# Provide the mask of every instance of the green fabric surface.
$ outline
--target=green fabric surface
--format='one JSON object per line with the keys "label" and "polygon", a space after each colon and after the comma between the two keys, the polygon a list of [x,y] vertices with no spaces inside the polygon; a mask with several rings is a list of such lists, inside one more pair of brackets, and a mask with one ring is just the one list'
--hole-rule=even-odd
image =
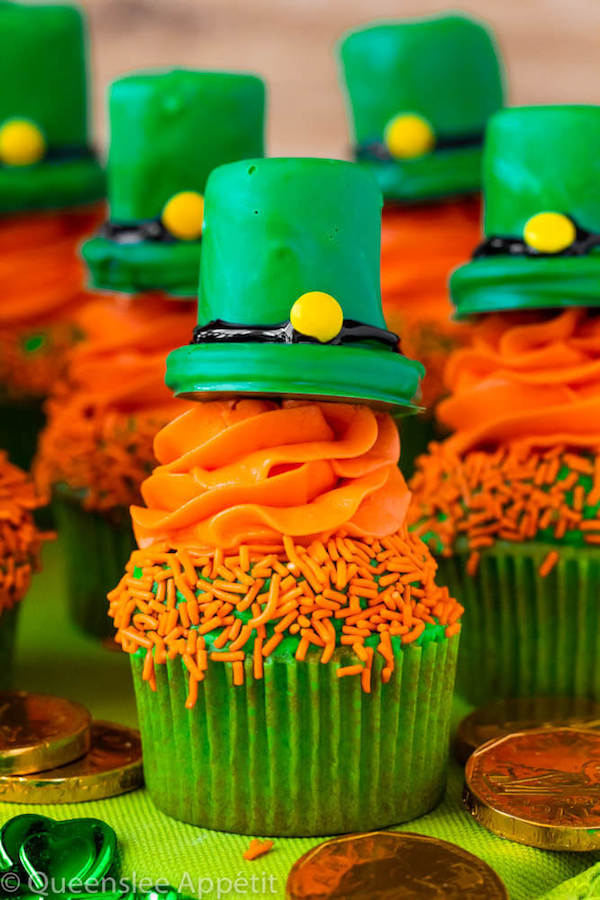
{"label": "green fabric surface", "polygon": [[[286,878],[293,862],[321,839],[278,839],[271,854],[248,863],[241,857],[249,842],[247,837],[207,831],[173,821],[155,809],[146,791],[142,790],[119,798],[90,803],[45,807],[0,803],[0,823],[17,814],[36,811],[54,818],[97,817],[111,824],[120,840],[123,874],[138,878],[165,879],[188,895],[210,898],[227,897],[284,898]],[[64,584],[65,570],[59,543],[46,546],[44,571],[37,577],[22,611],[17,651],[16,685],[23,689],[63,695],[86,704],[96,717],[136,725],[136,712],[128,660],[124,654],[107,651],[90,639],[76,633],[67,620]],[[512,900],[532,900],[549,894],[548,900],[600,897],[600,867],[598,854],[560,854],[521,846],[489,834],[470,819],[461,804],[462,769],[452,761],[446,798],[435,811],[401,828],[454,842],[488,862],[505,882]],[[470,708],[457,699],[453,716],[457,722]]]}

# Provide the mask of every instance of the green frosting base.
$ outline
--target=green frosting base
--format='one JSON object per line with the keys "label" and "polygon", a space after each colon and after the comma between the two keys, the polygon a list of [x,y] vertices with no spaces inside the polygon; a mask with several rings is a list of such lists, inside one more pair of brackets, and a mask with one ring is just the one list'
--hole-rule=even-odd
{"label": "green frosting base", "polygon": [[12,687],[13,662],[20,603],[10,609],[0,613],[0,690],[6,690]]}
{"label": "green frosting base", "polygon": [[120,243],[101,237],[96,237],[84,242],[81,251],[90,271],[92,285],[96,288],[134,293],[148,291],[164,291],[175,296],[192,297],[197,294],[201,246],[201,241],[159,242]]}
{"label": "green frosting base", "polygon": [[105,195],[105,175],[98,161],[94,159],[42,163],[29,167],[0,167],[0,213],[7,213],[67,208],[73,206],[82,205],[102,199]]}
{"label": "green frosting base", "polygon": [[142,679],[145,650],[131,658],[143,746],[146,784],[154,802],[162,811],[185,822],[222,831],[255,835],[312,836],[380,828],[417,818],[435,806],[443,795],[447,767],[450,709],[459,638],[431,640],[422,647],[407,646],[396,655],[396,671],[388,684],[381,684],[382,659],[374,659],[372,694],[363,693],[358,679],[337,678],[335,660],[324,666],[311,652],[302,664],[276,653],[265,661],[263,680],[253,680],[251,658],[247,658],[245,685],[233,686],[231,666],[212,665],[198,688],[198,701],[192,710],[185,709],[188,676],[180,657],[155,667],[157,694]]}
{"label": "green frosting base", "polygon": [[600,700],[600,605],[597,600],[600,580],[600,550],[592,547],[582,548],[562,547],[558,562],[546,577],[539,576],[539,567],[555,545],[538,541],[519,545],[501,541],[482,551],[476,576],[466,574],[468,550],[459,550],[450,558],[440,557],[438,578],[465,607],[457,680],[457,692],[478,706],[498,697],[547,695],[589,696]]}
{"label": "green frosting base", "polygon": [[450,278],[450,292],[456,308],[455,319],[463,319],[469,315],[505,311],[545,309],[558,309],[572,307],[596,308],[600,306],[600,254],[592,253],[586,256],[572,257],[543,257],[539,258],[500,256],[476,259],[455,270]]}
{"label": "green frosting base", "polygon": [[395,353],[354,346],[335,346],[312,344],[251,344],[215,343],[185,346],[174,351],[168,356],[166,382],[176,395],[194,398],[241,395],[298,397],[363,402],[388,408],[403,407],[405,411],[417,411],[420,407],[413,401],[424,369],[421,364]]}
{"label": "green frosting base", "polygon": [[415,159],[398,161],[360,161],[359,165],[371,173],[377,182],[386,201],[411,202],[479,192],[481,181],[481,162],[482,152],[480,148],[466,148],[459,150],[436,151]]}
{"label": "green frosting base", "polygon": [[126,510],[122,511],[122,524],[118,523],[95,511],[84,509],[79,499],[65,488],[54,496],[52,509],[63,546],[66,569],[66,587],[71,618],[84,633],[96,638],[108,637],[114,633],[114,627],[108,616],[108,602],[105,595],[118,583],[131,553],[136,547],[131,524]]}

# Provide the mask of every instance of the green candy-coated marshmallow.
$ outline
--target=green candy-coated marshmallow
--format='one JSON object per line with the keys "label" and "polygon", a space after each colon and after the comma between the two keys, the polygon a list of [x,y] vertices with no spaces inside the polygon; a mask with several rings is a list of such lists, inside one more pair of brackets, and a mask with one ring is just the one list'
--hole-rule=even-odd
{"label": "green candy-coated marshmallow", "polygon": [[[200,277],[199,326],[219,320],[238,325],[273,326],[288,321],[295,301],[306,292],[325,292],[340,304],[345,320],[355,320],[384,330],[379,278],[381,193],[370,175],[351,163],[319,159],[255,159],[217,168],[209,178],[205,200],[205,223]],[[180,348],[168,357],[167,383],[177,395],[209,396],[260,395],[293,396],[353,400],[394,408],[412,409],[423,367],[377,339],[339,345],[315,342],[283,343],[217,340]]]}
{"label": "green candy-coated marshmallow", "polygon": [[[494,39],[485,26],[466,16],[451,14],[404,21],[377,23],[350,33],[340,41],[339,50],[342,74],[347,89],[349,114],[356,144],[383,143],[387,123],[400,114],[415,114],[425,119],[431,127],[436,138],[452,138],[482,135],[488,118],[503,105],[503,76]],[[433,147],[431,152],[414,158],[385,160],[369,159],[361,162],[377,179],[386,200],[410,202],[477,191],[480,185],[481,146]]]}
{"label": "green candy-coated marshmallow", "polygon": [[[570,218],[579,226],[594,234],[600,234],[600,106],[549,106],[513,108],[497,113],[489,123],[485,147],[483,183],[485,204],[484,237],[511,237],[522,241],[525,223],[536,214],[547,212],[560,213]],[[572,306],[596,307],[600,305],[600,255],[597,248],[582,255],[512,255],[508,253],[477,258],[456,270],[451,277],[451,291],[458,317],[497,311],[564,308]]]}
{"label": "green candy-coated marshmallow", "polygon": [[[203,195],[209,174],[217,166],[247,157],[263,155],[264,132],[265,86],[261,79],[251,74],[173,70],[140,72],[117,80],[111,86],[109,104],[111,136],[108,166],[108,188],[111,224],[138,226],[160,218],[167,201],[181,192],[194,192]],[[127,291],[164,290],[173,294],[190,296],[196,293],[201,239],[183,240],[116,239],[110,236],[98,236],[84,244],[83,251],[95,287]]]}
{"label": "green candy-coated marshmallow", "polygon": [[0,128],[12,120],[24,120],[33,124],[42,134],[46,147],[46,154],[35,164],[19,166],[0,163],[0,213],[68,207],[99,200],[104,192],[104,174],[89,145],[87,114],[87,76],[85,28],[80,10],[66,5],[36,5],[2,2],[0,6]]}

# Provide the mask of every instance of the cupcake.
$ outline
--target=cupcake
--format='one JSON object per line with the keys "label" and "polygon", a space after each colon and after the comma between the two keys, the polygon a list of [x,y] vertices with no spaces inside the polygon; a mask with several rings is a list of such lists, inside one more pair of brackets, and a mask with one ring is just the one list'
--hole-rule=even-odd
{"label": "cupcake", "polygon": [[397,337],[384,328],[379,291],[380,194],[373,180],[353,164],[330,160],[255,159],[222,167],[209,176],[201,266],[199,320],[192,343],[169,356],[166,379],[176,395],[197,401],[156,436],[155,451],[160,464],[141,488],[145,505],[131,509],[138,546],[109,601],[117,641],[131,657],[144,750],[146,784],[157,807],[173,817],[204,827],[249,834],[318,835],[376,828],[409,820],[431,809],[443,794],[448,750],[449,716],[462,609],[435,580],[435,562],[423,543],[408,532],[404,521],[410,496],[398,467],[399,439],[391,414],[411,411],[422,367],[399,353]]}
{"label": "cupcake", "polygon": [[412,483],[414,532],[424,538],[440,561],[440,577],[461,600],[468,612],[459,665],[458,690],[475,703],[498,697],[543,694],[600,697],[600,651],[596,638],[599,607],[596,594],[600,568],[600,435],[596,424],[600,408],[600,318],[596,309],[600,292],[600,264],[593,248],[600,242],[600,204],[593,188],[599,175],[600,107],[544,107],[514,109],[499,113],[490,121],[484,164],[485,236],[472,261],[455,272],[450,285],[459,316],[472,315],[472,345],[455,351],[448,362],[447,383],[451,395],[438,406],[439,419],[453,434],[421,457]]}
{"label": "cupcake", "polygon": [[36,435],[43,422],[42,402],[55,382],[63,375],[68,352],[81,335],[74,317],[85,298],[83,268],[77,256],[77,246],[100,222],[105,177],[90,146],[87,123],[87,81],[84,24],[80,11],[73,6],[29,5],[7,2],[0,5],[1,62],[0,119],[0,376],[0,443],[22,466],[29,466],[35,447]]}
{"label": "cupcake", "polygon": [[112,631],[102,599],[119,578],[134,544],[128,506],[140,502],[140,485],[156,464],[151,444],[157,431],[187,406],[183,400],[175,400],[164,385],[165,359],[170,350],[189,340],[195,317],[195,305],[190,299],[196,292],[201,246],[204,188],[209,171],[219,162],[263,152],[264,84],[252,75],[177,70],[135,73],[113,82],[110,92],[111,141],[108,170],[110,217],[99,233],[82,246],[94,286],[111,293],[98,293],[79,313],[78,325],[86,337],[73,352],[67,376],[48,404],[48,424],[41,437],[35,475],[41,490],[52,496],[57,523],[66,551],[70,604],[75,621],[90,635],[105,636]]}
{"label": "cupcake", "polygon": [[[426,365],[421,402],[430,410],[443,395],[443,366],[450,350],[467,339],[468,328],[453,322],[447,287],[448,273],[470,253],[479,236],[481,148],[486,121],[503,103],[502,75],[495,42],[485,26],[465,16],[453,14],[407,21],[376,23],[348,34],[340,44],[341,68],[348,94],[349,114],[353,124],[355,159],[375,176],[384,195],[381,266],[383,309],[388,326],[402,335],[403,350]],[[403,470],[411,470],[415,454],[423,450],[434,433],[433,418],[411,420],[403,431]]]}
{"label": "cupcake", "polygon": [[0,550],[2,558],[0,569],[0,690],[5,690],[11,686],[13,655],[19,606],[29,588],[32,574],[39,568],[41,544],[44,536],[37,529],[34,523],[32,512],[40,503],[35,494],[33,484],[29,476],[8,461],[5,453],[0,452]]}

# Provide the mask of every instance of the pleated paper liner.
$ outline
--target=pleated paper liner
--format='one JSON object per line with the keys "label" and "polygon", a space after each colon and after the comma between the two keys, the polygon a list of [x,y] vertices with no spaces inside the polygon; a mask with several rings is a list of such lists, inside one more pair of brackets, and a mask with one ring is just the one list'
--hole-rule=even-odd
{"label": "pleated paper liner", "polygon": [[[600,549],[568,547],[531,542],[520,544],[498,542],[482,551],[476,576],[466,574],[468,551],[456,553],[453,557],[439,559],[438,583],[447,584],[451,592],[465,607],[457,676],[457,692],[476,705],[503,697],[546,695],[586,696],[600,700]],[[551,550],[559,551],[559,560],[547,576],[540,576],[539,568]]]}
{"label": "pleated paper liner", "polygon": [[81,630],[93,637],[104,638],[114,634],[113,622],[108,618],[108,603],[106,595],[119,581],[135,544],[131,525],[126,509],[116,521],[98,512],[85,509],[77,498],[70,498],[62,494],[53,499],[52,508],[62,545],[65,562],[69,608],[72,619]]}
{"label": "pleated paper liner", "polygon": [[13,665],[18,619],[20,609],[20,605],[18,604],[0,613],[0,690],[6,690],[12,687],[13,675]]}
{"label": "pleated paper liner", "polygon": [[445,787],[449,739],[449,719],[459,635],[418,646],[409,645],[396,654],[396,668],[388,684],[381,684],[382,659],[375,654],[370,695],[362,691],[359,677],[336,677],[340,651],[325,665],[314,652],[303,662],[274,656],[265,660],[263,680],[252,679],[252,658],[246,658],[245,684],[233,686],[231,668],[220,663],[210,664],[205,680],[200,683],[195,708],[185,709],[188,676],[180,657],[155,667],[157,693],[141,680],[145,650],[131,657],[142,738],[146,784],[157,807],[174,818],[210,829],[253,835],[314,836],[375,829],[408,821],[429,811],[440,801]]}

